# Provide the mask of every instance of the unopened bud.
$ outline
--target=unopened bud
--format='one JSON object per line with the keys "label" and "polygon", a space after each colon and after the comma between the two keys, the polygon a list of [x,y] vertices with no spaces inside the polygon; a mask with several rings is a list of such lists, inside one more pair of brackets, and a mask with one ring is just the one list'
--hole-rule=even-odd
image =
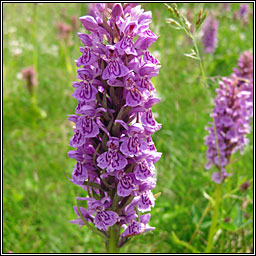
{"label": "unopened bud", "polygon": [[91,16],[85,15],[87,16],[80,17],[80,20],[83,26],[89,31],[95,31],[98,26],[98,25],[95,19]]}

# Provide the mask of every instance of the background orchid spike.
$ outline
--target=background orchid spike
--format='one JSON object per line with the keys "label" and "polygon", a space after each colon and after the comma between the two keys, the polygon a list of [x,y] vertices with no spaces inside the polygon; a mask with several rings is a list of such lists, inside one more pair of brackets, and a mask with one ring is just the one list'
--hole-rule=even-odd
{"label": "background orchid spike", "polygon": [[74,134],[70,141],[70,146],[78,148],[68,152],[69,157],[76,159],[77,163],[74,168],[71,181],[87,192],[88,197],[76,199],[87,201],[88,209],[78,206],[73,208],[79,218],[70,222],[81,226],[86,225],[106,239],[108,252],[117,252],[121,246],[127,242],[128,238],[155,229],[148,225],[150,213],[142,215],[141,213],[149,212],[155,204],[155,198],[151,191],[156,185],[155,171],[154,163],[160,159],[161,153],[157,152],[151,137],[152,134],[161,128],[154,118],[152,111],[152,106],[160,101],[156,96],[156,90],[150,79],[158,74],[160,66],[158,60],[148,52],[149,46],[159,38],[149,28],[152,16],[151,12],[145,12],[141,7],[134,4],[109,4],[100,3],[91,5],[90,14],[80,18],[82,25],[92,33],[88,34],[77,33],[83,45],[80,50],[82,54],[76,62],[79,82],[72,83],[75,90],[72,96],[79,101],[75,115],[70,115],[69,120],[75,123]]}
{"label": "background orchid spike", "polygon": [[205,52],[210,54],[214,53],[215,50],[217,46],[218,40],[217,36],[218,30],[218,20],[217,20],[213,17],[208,17],[205,22],[203,28],[202,43],[204,46]]}
{"label": "background orchid spike", "polygon": [[215,107],[211,115],[215,121],[206,128],[209,132],[209,135],[205,137],[205,144],[208,146],[207,151],[207,156],[208,162],[205,167],[208,169],[214,164],[221,172],[214,172],[211,179],[217,183],[222,182],[228,174],[224,168],[229,164],[231,155],[239,149],[242,151],[245,145],[247,145],[249,141],[245,135],[250,133],[250,122],[253,115],[253,57],[251,53],[247,51],[240,56],[238,64],[238,68],[234,68],[234,73],[228,78],[223,78],[219,84],[220,88],[216,89],[217,95],[215,99]]}
{"label": "background orchid spike", "polygon": [[34,89],[37,85],[37,81],[36,74],[35,70],[33,66],[31,66],[29,67],[23,68],[21,71],[23,79],[26,81],[27,88],[30,94],[32,95],[34,93]]}

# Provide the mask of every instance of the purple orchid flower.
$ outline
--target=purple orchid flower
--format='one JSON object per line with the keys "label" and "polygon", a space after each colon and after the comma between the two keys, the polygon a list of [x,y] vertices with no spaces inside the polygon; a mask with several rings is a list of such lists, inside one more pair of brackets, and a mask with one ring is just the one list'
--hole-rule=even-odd
{"label": "purple orchid flower", "polygon": [[124,168],[127,164],[128,163],[126,159],[123,155],[118,152],[119,150],[119,139],[114,137],[113,137],[108,141],[107,145],[108,151],[103,153],[104,154],[99,155],[97,159],[97,166],[103,169],[107,168],[106,169],[107,172],[112,172],[115,170],[120,170]]}
{"label": "purple orchid flower", "polygon": [[128,137],[123,137],[121,138],[122,144],[120,148],[121,151],[124,155],[129,156],[138,156],[142,154],[143,152],[147,147],[146,140],[145,142],[143,133],[144,129],[139,125],[132,125],[134,126],[129,126],[127,133],[128,133]]}
{"label": "purple orchid flower", "polygon": [[117,186],[117,195],[123,197],[129,196],[133,191],[135,188],[136,184],[138,184],[138,182],[135,177],[134,173],[130,173],[126,174],[122,171],[123,172],[119,172],[118,176],[119,182]]}
{"label": "purple orchid flower", "polygon": [[99,58],[99,54],[95,51],[94,50],[93,45],[94,47],[92,39],[88,35],[80,33],[79,32],[78,36],[82,42],[85,46],[86,47],[80,47],[80,52],[82,52],[82,54],[80,58],[76,61],[76,64],[78,67],[82,65],[90,65],[95,63]]}
{"label": "purple orchid flower", "polygon": [[[69,115],[69,120],[74,123],[74,134],[70,141],[70,146],[77,148],[68,152],[68,156],[76,160],[70,181],[82,188],[83,197],[77,197],[77,200],[87,200],[87,208],[73,207],[79,218],[70,222],[81,226],[85,224],[105,239],[108,252],[112,247],[115,239],[116,252],[127,242],[129,237],[153,230],[148,224],[150,214],[142,215],[138,214],[150,211],[155,204],[155,199],[151,191],[156,185],[155,171],[154,163],[160,159],[161,154],[157,151],[151,136],[155,132],[161,128],[153,116],[152,107],[160,101],[156,98],[156,91],[150,79],[159,73],[160,63],[150,52],[148,48],[159,38],[148,28],[152,18],[151,12],[145,12],[137,3],[92,3],[88,14],[80,18],[82,25],[90,33],[77,33],[82,45],[80,49],[82,55],[76,60],[78,81],[73,83],[74,91],[73,96],[78,102],[74,115]],[[81,217],[78,212],[79,208],[82,215]],[[114,239],[113,234],[119,234]]]}
{"label": "purple orchid flower", "polygon": [[138,87],[135,79],[135,75],[133,73],[129,73],[125,79],[125,85],[124,96],[126,99],[126,105],[128,106],[135,107],[141,105],[149,96],[146,89]]}
{"label": "purple orchid flower", "polygon": [[155,203],[155,199],[151,191],[149,190],[145,191],[144,191],[140,197],[140,200],[138,202],[138,210],[142,212],[146,212],[151,210],[151,207],[154,207]]}
{"label": "purple orchid flower", "polygon": [[[212,180],[217,183],[221,183],[227,176],[231,176],[225,170],[226,166],[229,164],[231,155],[235,153],[238,150],[242,151],[245,145],[249,144],[249,140],[246,138],[246,134],[250,132],[250,121],[253,114],[253,79],[252,81],[253,73],[253,59],[248,53],[244,53],[239,59],[239,69],[234,69],[235,73],[228,78],[224,78],[220,81],[218,90],[216,88],[217,96],[215,99],[215,106],[211,116],[214,120],[206,129],[210,132],[205,138],[205,143],[208,147],[206,152],[208,161],[205,166],[206,169],[210,169],[213,164],[221,171],[213,173]],[[215,128],[216,130],[216,136],[215,133]]]}
{"label": "purple orchid flower", "polygon": [[116,212],[112,211],[101,211],[97,213],[95,217],[94,223],[97,228],[101,230],[107,231],[109,227],[113,226],[117,221],[118,219],[118,214]]}
{"label": "purple orchid flower", "polygon": [[96,121],[95,118],[100,115],[99,113],[103,111],[105,111],[105,109],[103,108],[94,109],[94,108],[88,105],[84,105],[80,110],[79,114],[83,114],[82,115],[77,117],[76,124],[76,128],[80,130],[80,131],[84,136],[86,138],[91,138],[97,136],[99,132],[99,127],[97,123],[94,121]]}
{"label": "purple orchid flower", "polygon": [[140,218],[140,222],[133,220],[130,224],[129,222],[128,226],[120,236],[129,237],[141,234],[147,231],[151,231],[155,229],[156,228],[151,227],[146,223],[148,223],[150,218],[150,214],[145,214],[147,215],[141,215]]}
{"label": "purple orchid flower", "polygon": [[86,137],[83,135],[79,129],[74,129],[74,133],[73,137],[70,140],[69,146],[70,145],[72,147],[79,147],[83,145],[86,141]]}
{"label": "purple orchid flower", "polygon": [[142,161],[137,162],[137,165],[134,171],[134,172],[136,179],[141,181],[145,180],[150,177],[153,177],[155,174],[155,168],[152,161],[144,159],[140,160]]}
{"label": "purple orchid flower", "polygon": [[133,39],[135,37],[137,28],[137,23],[133,21],[126,24],[125,28],[123,28],[124,32],[123,31],[124,35],[123,37],[116,45],[117,48],[119,53],[123,54],[123,53],[135,55],[136,57],[137,53],[134,46]]}
{"label": "purple orchid flower", "polygon": [[110,207],[112,203],[111,199],[109,197],[105,197],[100,200],[97,200],[93,198],[85,197],[86,198],[77,197],[78,200],[86,200],[88,203],[88,209],[87,213],[92,215],[92,214],[96,213],[95,217],[94,218],[94,225],[100,230],[102,230],[107,231],[109,227],[114,225],[117,221],[118,219],[118,215],[117,213],[112,211],[106,210],[106,208]]}
{"label": "purple orchid flower", "polygon": [[207,53],[213,54],[217,46],[218,40],[217,36],[218,26],[218,21],[212,17],[209,17],[205,22],[204,26],[203,27],[202,43],[204,46],[206,54]]}
{"label": "purple orchid flower", "polygon": [[123,77],[127,75],[129,73],[129,69],[124,65],[123,61],[119,58],[117,53],[115,47],[109,47],[108,52],[108,57],[107,62],[108,62],[107,66],[104,70],[102,76],[102,77],[104,80],[108,80],[108,79],[112,80],[119,77]]}
{"label": "purple orchid flower", "polygon": [[159,71],[159,67],[156,67],[156,65],[151,63],[146,63],[148,64],[145,64],[140,68],[138,73],[137,76],[137,84],[140,88],[147,89],[151,94],[151,91],[155,91],[155,89],[151,81],[149,80],[153,77],[157,75]]}

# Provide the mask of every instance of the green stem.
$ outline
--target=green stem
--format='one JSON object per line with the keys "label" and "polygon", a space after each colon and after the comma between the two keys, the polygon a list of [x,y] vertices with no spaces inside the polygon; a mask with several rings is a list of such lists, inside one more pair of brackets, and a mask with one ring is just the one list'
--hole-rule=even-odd
{"label": "green stem", "polygon": [[196,40],[195,39],[193,35],[192,36],[193,43],[196,51],[197,56],[199,59],[199,64],[202,76],[202,83],[205,88],[207,85],[206,78],[203,65],[199,50],[197,46]]}
{"label": "green stem", "polygon": [[212,249],[213,243],[213,239],[216,232],[216,227],[218,219],[220,201],[221,199],[222,183],[218,184],[217,183],[216,192],[216,197],[215,201],[214,210],[212,218],[210,230],[209,232],[207,245],[205,253],[210,253]]}
{"label": "green stem", "polygon": [[198,56],[199,64],[202,76],[202,83],[205,88],[207,85],[205,73],[202,61],[199,50],[197,44],[196,40],[194,36],[191,32],[187,30],[184,24],[181,25],[183,25],[183,29],[188,36],[192,39],[195,49],[196,53],[197,58]]}
{"label": "green stem", "polygon": [[34,46],[33,57],[33,61],[35,72],[38,80],[38,72],[37,74],[38,69],[37,58],[38,53],[37,40],[37,3],[34,3],[33,6],[33,42]]}
{"label": "green stem", "polygon": [[110,253],[119,253],[120,248],[118,247],[120,235],[120,230],[118,226],[116,225],[115,225],[109,228],[109,238],[107,242],[107,252]]}
{"label": "green stem", "polygon": [[212,206],[210,203],[211,202],[209,202],[202,215],[199,221],[193,234],[192,235],[191,240],[190,238],[189,244],[193,244],[192,243],[196,235],[197,234],[200,227],[205,217],[210,210]]}
{"label": "green stem", "polygon": [[[39,81],[38,74],[38,55],[37,36],[37,3],[33,3],[33,23],[32,32],[33,48],[34,46],[33,55],[33,64],[35,72],[35,77],[36,81]],[[36,89],[34,86],[31,91],[31,101],[32,107],[34,111],[38,112],[37,101]]]}

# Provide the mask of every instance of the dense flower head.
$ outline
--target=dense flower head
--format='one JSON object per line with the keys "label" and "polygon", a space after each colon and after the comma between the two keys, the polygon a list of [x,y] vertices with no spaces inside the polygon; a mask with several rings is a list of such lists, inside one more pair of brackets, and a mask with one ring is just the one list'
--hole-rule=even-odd
{"label": "dense flower head", "polygon": [[[160,159],[161,153],[157,152],[151,137],[153,133],[160,129],[161,125],[157,123],[152,112],[152,107],[159,102],[156,94],[156,90],[150,79],[158,74],[160,66],[158,61],[148,50],[149,46],[159,38],[149,28],[152,16],[151,12],[145,12],[138,4],[96,3],[90,5],[90,14],[80,18],[82,24],[90,34],[77,33],[83,45],[80,49],[82,55],[76,60],[78,81],[73,83],[74,90],[73,97],[79,101],[74,115],[69,115],[69,120],[75,123],[73,136],[69,145],[77,149],[68,152],[69,157],[76,159],[71,181],[88,192],[88,197],[76,199],[87,201],[88,209],[80,208],[83,218],[89,223],[93,223],[95,227],[103,232],[107,232],[110,227],[116,224],[123,228],[120,243],[124,244],[128,237],[140,234],[153,229],[148,224],[150,217],[149,213],[142,215],[138,212],[144,213],[150,211],[156,201],[151,191],[156,185],[155,169],[154,163]],[[74,209],[79,218],[71,222],[80,225],[84,224],[76,206]]]}
{"label": "dense flower head", "polygon": [[241,4],[238,12],[238,17],[241,19],[243,19],[247,18],[249,11],[249,7],[248,3],[243,3],[245,4]]}
{"label": "dense flower head", "polygon": [[231,3],[224,3],[220,4],[222,5],[222,10],[223,12],[227,12],[230,11],[231,7]]}
{"label": "dense flower head", "polygon": [[23,80],[26,81],[26,85],[30,93],[31,94],[32,94],[34,89],[37,85],[37,81],[36,74],[35,70],[33,66],[28,66],[30,67],[26,67],[21,70]]}
{"label": "dense flower head", "polygon": [[210,53],[210,54],[214,53],[215,50],[217,46],[218,40],[217,38],[218,22],[215,18],[211,17],[210,17],[208,18],[207,18],[204,24],[203,28],[202,43],[204,47],[206,53]]}
{"label": "dense flower head", "polygon": [[249,140],[246,138],[246,134],[250,133],[250,122],[253,115],[253,80],[252,82],[253,71],[251,54],[249,52],[245,52],[239,59],[238,67],[232,75],[228,78],[224,78],[220,81],[218,90],[216,89],[217,96],[215,99],[215,106],[211,116],[214,121],[206,129],[210,132],[205,138],[205,143],[207,146],[207,156],[208,162],[206,165],[206,169],[210,169],[213,164],[222,172],[217,172],[213,173],[212,179],[219,184],[228,174],[225,169],[229,162],[231,155],[238,150],[243,151],[244,146],[248,144]]}
{"label": "dense flower head", "polygon": [[253,56],[251,52],[249,51],[245,51],[239,58],[238,63],[238,67],[233,69],[235,74],[239,77],[242,78],[244,78],[250,80],[252,83],[253,77]]}
{"label": "dense flower head", "polygon": [[79,27],[79,23],[77,17],[74,15],[72,15],[70,19],[71,19],[72,32],[73,31],[77,31]]}
{"label": "dense flower head", "polygon": [[57,26],[58,39],[59,38],[61,40],[65,40],[68,38],[70,31],[71,33],[72,28],[71,26],[66,24],[63,22],[58,22],[56,26]]}

